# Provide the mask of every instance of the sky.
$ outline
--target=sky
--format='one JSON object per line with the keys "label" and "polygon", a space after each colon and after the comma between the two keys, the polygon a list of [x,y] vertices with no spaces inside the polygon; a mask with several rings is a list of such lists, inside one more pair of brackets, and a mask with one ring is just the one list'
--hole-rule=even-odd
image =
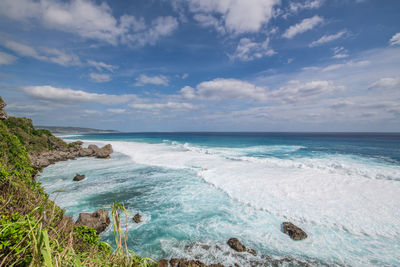
{"label": "sky", "polygon": [[35,125],[86,127],[134,132],[167,131],[312,131],[324,132],[349,131],[400,132],[400,0],[133,0],[129,1],[105,0],[0,0],[0,94],[8,104],[6,111],[13,116],[25,116],[33,119]]}

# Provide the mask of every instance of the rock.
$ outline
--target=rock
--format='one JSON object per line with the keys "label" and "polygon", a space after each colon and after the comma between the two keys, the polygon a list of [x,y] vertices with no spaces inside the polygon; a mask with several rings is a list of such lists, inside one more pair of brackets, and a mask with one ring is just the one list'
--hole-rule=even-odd
{"label": "rock", "polygon": [[300,228],[294,225],[293,223],[289,222],[284,222],[283,225],[283,232],[291,237],[292,239],[297,240],[302,240],[306,238],[307,238],[307,234]]}
{"label": "rock", "polygon": [[94,154],[98,152],[97,151],[99,150],[99,147],[96,145],[92,145],[94,144],[90,145],[89,144],[88,149],[92,150]]}
{"label": "rock", "polygon": [[105,209],[101,209],[96,211],[91,214],[85,213],[80,213],[79,216],[78,220],[76,221],[76,225],[86,225],[86,226],[95,228],[98,234],[102,232],[107,228],[110,223],[110,219],[108,216],[108,211],[104,210]]}
{"label": "rock", "polygon": [[230,238],[227,243],[228,243],[229,246],[233,249],[238,252],[244,252],[246,251],[246,247],[236,238]]}
{"label": "rock", "polygon": [[161,260],[160,260],[157,266],[160,267],[168,267],[169,265],[168,266],[168,261],[164,259],[163,259]]}
{"label": "rock", "polygon": [[172,258],[170,261],[170,263],[171,267],[207,267],[207,265],[197,260],[193,260],[181,259]]}
{"label": "rock", "polygon": [[257,255],[257,252],[253,249],[246,248],[237,238],[230,238],[227,243],[233,249],[238,252],[247,252],[255,256]]}
{"label": "rock", "polygon": [[85,179],[85,175],[76,174],[73,180],[74,181],[80,181],[84,179]]}
{"label": "rock", "polygon": [[94,151],[92,149],[88,148],[82,148],[79,150],[79,154],[78,152],[79,157],[87,157],[93,155]]}
{"label": "rock", "polygon": [[138,213],[133,216],[133,221],[136,223],[140,223],[141,221],[142,216]]}
{"label": "rock", "polygon": [[0,96],[0,120],[7,120],[8,118],[8,116],[5,110],[2,109],[7,105]]}
{"label": "rock", "polygon": [[247,252],[255,256],[257,255],[257,252],[253,249],[247,249]]}
{"label": "rock", "polygon": [[5,110],[1,109],[0,110],[0,120],[7,120],[8,118],[8,116]]}
{"label": "rock", "polygon": [[219,263],[217,264],[211,264],[207,266],[209,267],[225,267],[225,266]]}
{"label": "rock", "polygon": [[112,145],[108,144],[98,150],[95,155],[98,158],[109,158],[111,153],[113,153]]}

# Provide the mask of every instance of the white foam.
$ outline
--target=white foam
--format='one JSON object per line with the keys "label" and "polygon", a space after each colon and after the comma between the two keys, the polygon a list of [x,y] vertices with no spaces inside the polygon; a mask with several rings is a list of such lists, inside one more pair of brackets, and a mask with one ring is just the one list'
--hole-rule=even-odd
{"label": "white foam", "polygon": [[[115,150],[128,155],[137,163],[172,168],[194,168],[204,180],[229,194],[233,198],[250,205],[258,209],[262,209],[279,217],[298,222],[310,222],[359,234],[364,234],[372,236],[400,237],[400,181],[400,171],[398,166],[380,164],[370,165],[341,156],[313,159],[307,158],[289,160],[274,158],[237,157],[241,160],[230,160],[225,150],[232,154],[243,155],[243,151],[217,148],[210,149],[185,145],[152,144],[131,142],[110,142]],[[383,179],[369,179],[379,177]]]}

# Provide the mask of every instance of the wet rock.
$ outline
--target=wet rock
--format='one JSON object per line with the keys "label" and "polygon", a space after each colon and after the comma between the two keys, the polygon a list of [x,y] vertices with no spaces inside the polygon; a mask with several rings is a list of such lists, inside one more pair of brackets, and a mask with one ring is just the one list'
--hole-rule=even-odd
{"label": "wet rock", "polygon": [[246,251],[246,247],[236,238],[230,238],[227,243],[228,243],[229,246],[233,249],[238,252],[244,252]]}
{"label": "wet rock", "polygon": [[78,220],[76,221],[76,225],[85,225],[92,228],[96,229],[96,230],[98,234],[102,232],[107,228],[110,223],[110,219],[108,215],[108,211],[104,210],[105,209],[101,209],[96,211],[91,214],[87,213],[80,213],[79,216]]}
{"label": "wet rock", "polygon": [[73,180],[74,181],[80,181],[84,179],[85,179],[85,175],[76,174]]}
{"label": "wet rock", "polygon": [[257,252],[253,249],[246,248],[237,238],[230,238],[227,243],[233,249],[238,252],[247,252],[255,256],[257,255]]}
{"label": "wet rock", "polygon": [[308,237],[307,236],[307,235],[303,230],[292,223],[290,222],[285,222],[281,225],[283,225],[283,232],[291,237],[292,239],[297,240],[302,240]]}
{"label": "wet rock", "polygon": [[141,221],[142,216],[138,213],[133,216],[133,221],[136,223],[140,223]]}
{"label": "wet rock", "polygon": [[113,153],[112,145],[108,144],[106,145],[105,146],[101,148],[97,151],[95,156],[98,158],[109,158],[111,153]]}

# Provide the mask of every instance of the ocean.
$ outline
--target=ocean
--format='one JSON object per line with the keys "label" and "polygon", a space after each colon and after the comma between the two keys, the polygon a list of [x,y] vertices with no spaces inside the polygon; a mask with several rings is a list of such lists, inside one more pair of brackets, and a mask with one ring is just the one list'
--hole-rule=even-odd
{"label": "ocean", "polygon": [[[45,168],[39,179],[51,198],[76,220],[80,212],[91,212],[110,205],[115,201],[123,203],[129,212],[127,226],[129,248],[138,254],[156,259],[176,257],[195,258],[208,264],[220,262],[229,265],[237,264],[248,267],[248,262],[266,263],[266,255],[275,258],[291,257],[314,264],[365,266],[400,266],[400,134],[350,133],[113,133],[109,134],[87,134],[63,136],[66,141],[83,140],[85,146],[89,144],[112,144],[114,151],[111,159],[81,158],[55,164]],[[308,233],[308,239],[295,242],[282,232],[281,224],[285,221],[291,221]],[[230,237],[237,237],[244,245],[257,251],[257,257],[247,253],[236,253],[225,244]],[[112,226],[100,235],[103,240],[113,243]],[[79,183],[71,181],[76,173],[85,174],[87,178]],[[137,224],[130,219],[137,213],[141,214],[144,222]],[[57,190],[65,190],[69,192],[52,193]]]}

